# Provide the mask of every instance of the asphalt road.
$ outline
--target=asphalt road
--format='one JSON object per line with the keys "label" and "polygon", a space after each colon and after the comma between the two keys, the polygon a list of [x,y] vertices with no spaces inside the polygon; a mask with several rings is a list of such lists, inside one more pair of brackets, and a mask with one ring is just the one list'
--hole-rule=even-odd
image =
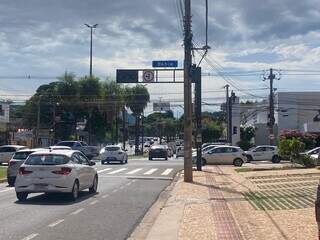
{"label": "asphalt road", "polygon": [[18,203],[16,199],[14,188],[9,188],[4,184],[0,184],[0,240],[29,240],[33,239],[58,240],[77,240],[88,239],[97,240],[101,239],[106,240],[111,240],[126,239],[134,229],[149,208],[154,202],[162,190],[171,183],[172,179],[179,170],[182,169],[183,159],[170,159],[166,161],[129,160],[129,163],[124,165],[115,164],[102,166],[98,163],[96,167],[99,172],[99,182],[98,193],[94,195],[90,194],[86,191],[82,192],[79,199],[75,202],[72,202],[63,195],[55,194],[50,195],[40,194],[31,194],[26,202],[22,203]]}

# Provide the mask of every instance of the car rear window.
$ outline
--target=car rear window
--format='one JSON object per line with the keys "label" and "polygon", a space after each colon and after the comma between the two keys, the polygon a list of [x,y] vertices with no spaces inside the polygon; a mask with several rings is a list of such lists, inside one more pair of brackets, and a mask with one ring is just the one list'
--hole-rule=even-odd
{"label": "car rear window", "polygon": [[32,153],[34,152],[32,151],[25,151],[23,152],[16,152],[13,157],[13,159],[18,160],[24,160]]}
{"label": "car rear window", "polygon": [[26,165],[61,165],[65,164],[69,162],[69,158],[65,157],[67,156],[59,155],[55,155],[51,154],[49,155],[33,155],[29,156],[25,162]]}
{"label": "car rear window", "polygon": [[65,146],[72,147],[74,144],[74,142],[61,142],[55,145],[58,146]]}
{"label": "car rear window", "polygon": [[112,147],[105,147],[105,150],[108,151],[119,151],[120,149],[120,147],[114,146]]}

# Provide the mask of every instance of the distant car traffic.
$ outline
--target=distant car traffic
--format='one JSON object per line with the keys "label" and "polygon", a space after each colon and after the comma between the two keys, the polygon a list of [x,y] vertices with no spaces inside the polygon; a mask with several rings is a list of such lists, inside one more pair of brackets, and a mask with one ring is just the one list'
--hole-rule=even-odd
{"label": "distant car traffic", "polygon": [[176,158],[183,157],[184,157],[184,146],[177,146],[176,149]]}
{"label": "distant car traffic", "polygon": [[[231,164],[235,166],[243,166],[241,165],[247,161],[244,151],[239,147],[227,146],[218,146],[203,154],[202,157],[202,165],[211,164]],[[196,163],[196,155],[193,155],[192,159],[194,164]]]}
{"label": "distant car traffic", "polygon": [[250,149],[247,151],[245,151],[245,153],[247,157],[248,162],[253,161],[267,160],[271,160],[274,163],[279,163],[281,160],[279,155],[278,154],[277,148],[276,146],[266,145],[262,145]]}
{"label": "distant car traffic", "polygon": [[20,150],[28,148],[26,146],[16,145],[2,145],[4,146],[0,146],[0,164],[7,163],[9,162],[12,157],[15,153],[16,152]]}
{"label": "distant car traffic", "polygon": [[97,191],[98,181],[98,175],[96,169],[92,167],[95,163],[88,160],[86,156],[82,152],[75,150],[64,150],[48,151],[48,150],[31,153],[19,169],[15,184],[16,195],[19,201],[23,201],[27,199],[29,193],[45,193],[56,192],[69,193],[72,200],[76,200],[80,191],[89,188],[90,193],[94,193]]}
{"label": "distant car traffic", "polygon": [[128,161],[128,156],[126,152],[127,151],[122,150],[120,146],[114,145],[108,145],[100,150],[100,156],[101,164],[103,164],[113,162],[119,162],[122,164],[127,163]]}
{"label": "distant car traffic", "polygon": [[[23,163],[31,153],[33,153],[37,151],[44,151],[47,149],[40,148],[37,148],[33,149],[23,149],[16,152],[13,156],[9,162],[7,170],[7,181],[9,185],[9,186],[13,186],[15,182],[18,171],[18,170]],[[49,151],[49,150],[50,149],[46,150]]]}
{"label": "distant car traffic", "polygon": [[163,159],[168,160],[168,153],[167,146],[165,145],[155,145],[151,147],[149,151],[149,160],[153,160],[155,158],[165,158]]}
{"label": "distant car traffic", "polygon": [[58,143],[54,146],[65,146],[69,147],[74,150],[78,150],[82,152],[84,155],[90,159],[91,159],[94,157],[99,155],[99,153],[97,147],[93,146],[88,146],[88,144],[82,141],[62,141]]}

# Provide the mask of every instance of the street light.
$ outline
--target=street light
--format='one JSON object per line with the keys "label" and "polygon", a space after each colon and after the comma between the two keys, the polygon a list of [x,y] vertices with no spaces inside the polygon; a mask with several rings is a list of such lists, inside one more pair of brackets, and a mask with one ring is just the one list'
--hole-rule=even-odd
{"label": "street light", "polygon": [[92,39],[93,29],[96,28],[97,28],[98,24],[91,25],[87,24],[83,24],[86,26],[89,28],[90,28],[90,79],[92,76]]}

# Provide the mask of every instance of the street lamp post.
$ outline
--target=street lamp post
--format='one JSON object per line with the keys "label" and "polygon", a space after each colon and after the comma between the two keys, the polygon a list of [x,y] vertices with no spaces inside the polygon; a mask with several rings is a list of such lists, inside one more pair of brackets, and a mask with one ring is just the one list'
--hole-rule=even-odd
{"label": "street lamp post", "polygon": [[99,25],[97,24],[92,25],[86,24],[84,25],[87,26],[89,29],[90,27],[90,79],[92,76],[92,41],[93,29],[97,27]]}

